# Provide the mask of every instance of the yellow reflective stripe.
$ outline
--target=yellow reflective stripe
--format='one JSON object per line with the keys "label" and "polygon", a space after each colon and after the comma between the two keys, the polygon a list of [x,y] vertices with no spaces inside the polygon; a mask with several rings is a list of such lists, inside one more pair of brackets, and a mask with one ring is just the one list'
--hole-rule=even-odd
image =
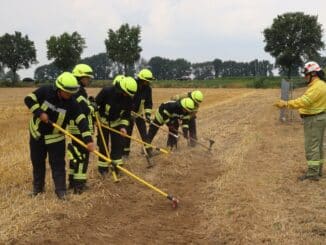
{"label": "yellow reflective stripe", "polygon": [[105,106],[105,114],[108,115],[109,115],[110,110],[111,106],[107,104]]}
{"label": "yellow reflective stripe", "polygon": [[97,165],[100,167],[108,167],[109,166],[108,162],[106,162],[98,161]]}
{"label": "yellow reflective stripe", "polygon": [[86,119],[85,115],[84,114],[80,114],[75,120],[77,124],[79,124],[81,120],[85,118]]}
{"label": "yellow reflective stripe", "polygon": [[94,133],[93,120],[91,115],[88,115],[88,120],[89,128],[92,134]]}
{"label": "yellow reflective stripe", "polygon": [[33,93],[31,93],[26,96],[31,97],[31,99],[35,101],[36,103],[38,101],[36,95]]}
{"label": "yellow reflective stripe", "polygon": [[41,135],[39,131],[38,130],[39,125],[40,121],[39,117],[38,119],[37,117],[36,121],[34,125],[33,117],[30,121],[29,127],[30,131],[31,135],[32,133],[33,138],[38,139],[40,136],[41,138]]}
{"label": "yellow reflective stripe", "polygon": [[311,160],[312,161],[307,161],[309,167],[310,166],[319,166],[320,164],[320,160],[313,161]]}
{"label": "yellow reflective stripe", "polygon": [[150,113],[151,115],[152,109],[148,108],[147,108],[145,109],[145,113]]}
{"label": "yellow reflective stripe", "polygon": [[73,160],[74,158],[72,153],[68,150],[67,153],[67,157],[69,160]]}
{"label": "yellow reflective stripe", "polygon": [[168,112],[167,110],[163,110],[163,113],[167,115],[167,116],[171,118],[173,115]]}
{"label": "yellow reflective stripe", "polygon": [[84,139],[86,136],[91,136],[92,135],[90,131],[86,131],[81,134]]}
{"label": "yellow reflective stripe", "polygon": [[32,113],[37,109],[41,107],[40,106],[38,103],[34,105],[30,108],[30,110]]}
{"label": "yellow reflective stripe", "polygon": [[156,120],[161,124],[165,123],[164,122],[162,115],[160,114],[158,110],[157,109],[155,116]]}
{"label": "yellow reflective stripe", "polygon": [[62,134],[49,134],[51,135],[46,135],[44,136],[45,142],[45,144],[49,144],[59,142],[65,139],[65,136]]}
{"label": "yellow reflective stripe", "polygon": [[183,126],[182,124],[182,128],[189,128],[189,125],[188,124],[184,124]]}
{"label": "yellow reflective stripe", "polygon": [[79,164],[78,167],[77,173],[74,173],[74,179],[82,180],[86,180],[86,173],[83,173],[83,166],[84,166],[83,164]]}
{"label": "yellow reflective stripe", "polygon": [[48,105],[46,103],[42,103],[41,108],[44,112],[45,111],[48,109]]}
{"label": "yellow reflective stripe", "polygon": [[123,163],[122,159],[118,159],[114,160],[112,158],[112,163],[114,163],[120,165]]}
{"label": "yellow reflective stripe", "polygon": [[100,122],[106,125],[110,125],[109,124],[106,118],[104,117],[100,117],[99,120],[100,118]]}
{"label": "yellow reflective stripe", "polygon": [[89,101],[83,96],[81,95],[76,99],[79,104],[81,101],[83,101],[88,105],[89,105]]}
{"label": "yellow reflective stripe", "polygon": [[[57,125],[62,126],[63,123],[65,118],[65,114],[61,112],[59,112],[58,117],[56,123]],[[59,133],[59,131],[56,127],[53,131],[54,135],[55,134]]]}
{"label": "yellow reflective stripe", "polygon": [[70,168],[69,171],[69,175],[73,175],[75,171],[73,170],[75,169]]}
{"label": "yellow reflective stripe", "polygon": [[130,126],[129,125],[129,121],[124,119],[118,119],[114,121],[110,121],[110,126],[112,127],[116,127],[120,125]]}
{"label": "yellow reflective stripe", "polygon": [[86,173],[74,173],[74,179],[77,180],[86,180],[87,178],[87,177]]}

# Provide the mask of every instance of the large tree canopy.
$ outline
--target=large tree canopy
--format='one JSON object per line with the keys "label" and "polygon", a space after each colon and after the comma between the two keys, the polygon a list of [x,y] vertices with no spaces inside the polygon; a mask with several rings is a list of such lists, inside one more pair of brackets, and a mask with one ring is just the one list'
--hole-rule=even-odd
{"label": "large tree canopy", "polygon": [[47,47],[47,57],[49,60],[54,59],[54,65],[61,70],[69,71],[69,70],[80,61],[81,55],[83,51],[86,47],[85,43],[85,39],[77,32],[73,32],[71,35],[66,32],[59,36],[60,37],[51,36],[49,40],[46,41]]}
{"label": "large tree canopy", "polygon": [[124,70],[123,72],[127,75],[133,75],[134,63],[139,60],[142,49],[139,45],[140,41],[140,33],[141,31],[140,26],[131,27],[127,24],[123,24],[116,32],[109,28],[108,35],[108,39],[105,40],[106,50],[109,57],[113,62],[119,63],[123,66]]}
{"label": "large tree canopy", "polygon": [[13,81],[16,82],[17,78],[16,74],[17,70],[24,68],[29,68],[31,64],[37,63],[36,56],[36,50],[34,46],[34,42],[29,40],[28,36],[26,34],[23,38],[21,32],[16,32],[12,35],[7,33],[0,37],[0,61],[3,66],[7,66],[11,71],[13,75]]}
{"label": "large tree canopy", "polygon": [[281,72],[286,72],[289,78],[290,78],[292,74],[297,74],[299,67],[305,62],[309,60],[317,60],[319,56],[319,51],[324,48],[324,44],[322,40],[322,26],[317,21],[318,17],[307,15],[301,12],[297,12],[293,13],[286,13],[282,15],[279,15],[274,19],[271,27],[265,29],[263,32],[266,44],[265,51],[270,53],[275,59],[275,66],[281,68]]}

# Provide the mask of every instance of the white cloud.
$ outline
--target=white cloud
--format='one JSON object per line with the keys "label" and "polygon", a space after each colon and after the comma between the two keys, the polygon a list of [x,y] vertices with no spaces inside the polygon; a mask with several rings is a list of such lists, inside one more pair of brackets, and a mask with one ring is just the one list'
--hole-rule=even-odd
{"label": "white cloud", "polygon": [[[206,61],[215,58],[239,60],[266,59],[273,60],[263,49],[264,45],[262,32],[265,28],[270,26],[277,15],[289,12],[301,11],[307,14],[318,15],[319,21],[325,28],[326,22],[326,1],[316,0],[311,4],[302,0],[259,0],[248,1],[240,0],[219,1],[215,0],[83,0],[31,0],[27,1],[13,0],[0,0],[1,5],[0,14],[0,35],[20,31],[34,41],[37,51],[37,57],[41,65],[49,62],[46,57],[46,46],[45,41],[52,35],[59,35],[65,32],[77,31],[86,39],[87,47],[83,55],[84,57],[105,51],[104,39],[107,38],[108,28],[116,30],[121,24],[140,25],[142,29],[142,38],[141,45],[143,49],[142,56],[148,59],[157,55],[169,58],[185,58],[192,62]],[[20,74],[31,76],[35,66],[27,71],[19,70]]]}

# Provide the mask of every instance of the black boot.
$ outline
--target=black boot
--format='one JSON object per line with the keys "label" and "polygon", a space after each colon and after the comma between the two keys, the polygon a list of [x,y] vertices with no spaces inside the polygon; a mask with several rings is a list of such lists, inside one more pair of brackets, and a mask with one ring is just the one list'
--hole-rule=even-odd
{"label": "black boot", "polygon": [[31,197],[35,197],[39,195],[44,193],[44,189],[34,188],[33,189],[28,195]]}
{"label": "black boot", "polygon": [[67,196],[66,191],[62,190],[60,191],[55,191],[56,194],[59,200],[67,200]]}
{"label": "black boot", "polygon": [[106,177],[107,176],[109,172],[109,168],[107,167],[98,167],[98,172],[100,173],[102,177]]}
{"label": "black boot", "polygon": [[309,166],[307,172],[303,175],[298,177],[298,180],[303,181],[308,179],[309,180],[318,181],[319,179],[319,166],[317,167],[313,167]]}
{"label": "black boot", "polygon": [[323,172],[322,174],[323,170],[323,164],[322,162],[319,166],[319,176],[322,177],[322,176]]}

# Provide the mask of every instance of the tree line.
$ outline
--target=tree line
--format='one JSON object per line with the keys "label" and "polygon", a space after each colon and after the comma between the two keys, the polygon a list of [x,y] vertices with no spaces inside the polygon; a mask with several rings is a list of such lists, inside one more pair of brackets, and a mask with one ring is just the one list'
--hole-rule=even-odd
{"label": "tree line", "polygon": [[[280,74],[289,77],[298,75],[304,62],[311,60],[318,61],[322,67],[326,66],[326,57],[321,56],[320,51],[326,47],[322,40],[323,32],[322,26],[318,21],[318,16],[307,15],[302,12],[280,14],[274,19],[272,25],[263,31],[265,45],[264,50],[275,58],[275,65],[266,60],[260,61],[256,59],[249,62],[240,62],[229,60],[223,61],[219,59],[198,63],[192,63],[182,58],[174,60],[156,56],[147,61],[141,58],[142,47],[140,46],[141,36],[141,26],[131,26],[124,24],[117,30],[109,29],[104,43],[106,48],[105,52],[81,59],[81,55],[86,47],[85,39],[77,32],[67,33],[57,36],[52,36],[46,41],[47,49],[47,57],[52,63],[40,66],[35,70],[35,78],[39,80],[52,80],[62,71],[70,70],[75,65],[82,62],[93,66],[97,79],[106,79],[111,78],[116,74],[134,75],[136,70],[145,67],[151,68],[158,79],[187,79],[191,77],[197,79],[210,79],[218,77],[245,76],[273,76],[272,70],[278,67]],[[11,74],[15,82],[17,78],[17,70],[27,68],[33,64],[37,64],[36,51],[33,41],[29,40],[28,36],[16,31],[13,35],[7,33],[0,37],[0,78]],[[10,71],[6,74],[3,69],[7,67]]]}

